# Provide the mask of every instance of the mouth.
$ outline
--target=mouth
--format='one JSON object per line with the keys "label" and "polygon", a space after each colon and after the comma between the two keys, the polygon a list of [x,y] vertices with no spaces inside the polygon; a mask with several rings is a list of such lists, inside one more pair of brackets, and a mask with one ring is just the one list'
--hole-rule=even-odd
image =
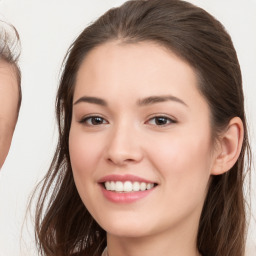
{"label": "mouth", "polygon": [[122,203],[120,204],[132,203],[147,197],[152,194],[155,189],[159,184],[151,180],[148,180],[137,176],[126,174],[128,175],[109,175],[101,178],[98,182],[106,199],[114,203]]}
{"label": "mouth", "polygon": [[119,193],[127,193],[143,191],[150,190],[157,186],[157,184],[155,183],[146,182],[134,181],[106,181],[101,183],[102,187],[108,191],[111,191]]}
{"label": "mouth", "polygon": [[128,193],[141,192],[149,190],[151,190],[154,188],[158,185],[156,182],[152,181],[136,176],[127,174],[128,175],[109,175],[104,177],[98,181],[99,183],[105,191],[109,191],[119,193]]}

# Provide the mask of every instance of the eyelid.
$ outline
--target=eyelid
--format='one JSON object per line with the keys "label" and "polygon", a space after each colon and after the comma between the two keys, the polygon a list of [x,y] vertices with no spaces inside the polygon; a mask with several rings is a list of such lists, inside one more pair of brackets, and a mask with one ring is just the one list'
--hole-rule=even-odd
{"label": "eyelid", "polygon": [[89,126],[97,126],[97,125],[89,124],[86,123],[86,121],[90,120],[88,119],[96,118],[100,118],[104,120],[104,123],[100,124],[99,125],[106,124],[108,124],[109,123],[106,118],[105,119],[102,115],[98,114],[89,114],[85,116],[83,116],[80,120],[79,118],[78,123],[83,124]]}
{"label": "eyelid", "polygon": [[150,125],[160,126],[164,127],[169,125],[177,123],[177,120],[175,118],[168,116],[170,115],[162,114],[153,114],[155,115],[151,115],[147,120],[147,121],[145,122],[149,124],[149,121],[150,121],[157,118],[163,118],[168,119],[169,123],[167,124],[160,125],[154,124],[150,124]]}
{"label": "eyelid", "polygon": [[[169,125],[177,123],[177,121],[175,118],[168,116],[170,115],[164,114],[151,114],[147,119],[145,123],[154,126],[160,126],[164,127]],[[102,125],[109,124],[108,120],[100,114],[89,114],[84,116],[76,122],[89,126],[98,126]],[[158,124],[160,125],[148,123],[154,119],[158,119],[156,118],[163,118],[168,120],[168,123],[166,124]],[[88,124],[87,121],[93,118],[100,118],[104,121],[103,122],[97,125],[95,124]]]}

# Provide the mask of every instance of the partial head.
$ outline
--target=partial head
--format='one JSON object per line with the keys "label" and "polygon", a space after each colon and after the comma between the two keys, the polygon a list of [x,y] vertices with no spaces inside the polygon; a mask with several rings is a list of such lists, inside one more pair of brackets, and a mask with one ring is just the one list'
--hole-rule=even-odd
{"label": "partial head", "polygon": [[[211,129],[212,149],[225,148],[227,149],[219,158],[209,180],[208,189],[200,221],[197,242],[198,250],[205,255],[210,255],[217,251],[219,255],[240,255],[244,245],[245,223],[244,200],[242,191],[244,176],[244,160],[246,149],[249,149],[244,108],[244,102],[242,86],[241,73],[236,53],[230,37],[220,23],[205,11],[186,2],[177,0],[151,0],[147,1],[128,1],[120,7],[111,9],[81,33],[69,49],[66,58],[58,92],[56,106],[59,129],[59,143],[54,162],[56,170],[50,175],[57,176],[57,169],[61,167],[64,175],[61,186],[55,191],[61,198],[72,197],[63,191],[68,187],[73,194],[72,199],[80,210],[78,214],[80,220],[86,217],[93,227],[90,232],[80,229],[81,234],[87,234],[86,238],[92,236],[97,229],[99,236],[91,239],[96,242],[97,238],[103,249],[105,241],[103,229],[99,228],[86,209],[82,208],[82,203],[76,191],[75,184],[73,179],[69,147],[69,138],[73,112],[74,94],[76,89],[78,74],[84,64],[97,50],[108,44],[116,43],[121,47],[143,44],[152,44],[174,55],[189,66],[195,75],[197,83],[197,90],[207,103],[209,110],[209,125]],[[239,134],[238,147],[234,157],[227,158],[229,145],[225,144],[225,134],[230,131],[235,135],[234,122]],[[231,162],[226,160],[232,158]]]}
{"label": "partial head", "polygon": [[0,163],[0,167],[1,167],[8,152],[11,143],[12,137],[18,117],[21,101],[21,76],[19,67],[17,61],[18,63],[19,52],[20,54],[19,36],[16,30],[13,26],[1,21],[0,22],[0,98],[1,96],[0,105],[0,142],[1,148]]}
{"label": "partial head", "polygon": [[70,48],[66,59],[65,66],[58,95],[58,99],[63,100],[62,105],[65,109],[70,121],[72,108],[71,103],[75,86],[76,76],[81,64],[86,56],[90,51],[98,46],[110,41],[118,41],[124,44],[134,44],[147,41],[156,43],[174,53],[193,67],[198,76],[198,88],[207,100],[208,103],[211,108],[211,114],[213,138],[217,138],[217,136],[227,125],[233,117],[238,116],[245,124],[244,115],[244,101],[240,68],[235,50],[230,37],[223,26],[213,17],[203,10],[188,3],[177,0],[165,0],[163,1],[151,0],[149,1],[129,1],[119,8],[114,8],[110,10],[89,27],[84,30]]}
{"label": "partial head", "polygon": [[3,21],[0,21],[0,61],[3,63],[8,64],[13,67],[14,73],[15,74],[19,90],[17,109],[17,113],[18,115],[22,99],[21,88],[21,74],[18,62],[20,54],[20,40],[19,35],[15,27]]}

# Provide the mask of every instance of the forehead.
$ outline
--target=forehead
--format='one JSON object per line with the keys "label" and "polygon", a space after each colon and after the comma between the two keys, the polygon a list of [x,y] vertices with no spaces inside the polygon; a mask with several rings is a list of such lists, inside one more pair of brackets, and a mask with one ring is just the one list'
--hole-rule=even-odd
{"label": "forehead", "polygon": [[[101,90],[111,90],[111,89],[132,88],[135,86],[140,88],[154,91],[154,89],[160,92],[164,92],[169,89],[175,90],[175,87],[183,87],[190,84],[190,89],[198,91],[197,86],[198,82],[197,77],[192,67],[169,50],[152,42],[145,42],[129,44],[125,44],[116,41],[112,41],[99,46],[90,51],[83,61],[78,71],[76,82],[76,88],[75,93],[81,89],[97,92],[97,88]],[[162,85],[167,85],[167,87]]]}

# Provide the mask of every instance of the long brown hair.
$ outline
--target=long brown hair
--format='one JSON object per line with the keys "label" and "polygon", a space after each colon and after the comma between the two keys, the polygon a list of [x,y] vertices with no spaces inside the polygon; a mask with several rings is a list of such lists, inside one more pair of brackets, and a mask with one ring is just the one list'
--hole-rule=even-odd
{"label": "long brown hair", "polygon": [[210,106],[213,139],[217,139],[219,132],[223,130],[234,116],[239,116],[243,122],[245,134],[241,153],[238,160],[229,172],[222,175],[212,177],[200,220],[197,242],[197,247],[201,254],[209,256],[244,256],[246,231],[245,202],[243,192],[243,187],[246,171],[244,163],[247,152],[248,156],[247,162],[250,163],[250,153],[244,108],[244,102],[241,73],[236,53],[229,35],[218,21],[204,10],[184,1],[174,0],[142,0],[125,2],[121,7],[112,9],[107,12],[81,33],[69,49],[64,62],[64,67],[56,99],[56,109],[59,131],[59,138],[57,148],[50,168],[42,184],[36,210],[36,237],[40,251],[44,255],[59,255],[63,256],[80,255],[95,256],[101,254],[106,244],[106,233],[94,220],[79,197],[73,178],[69,153],[69,132],[71,124],[72,110],[72,103],[76,76],[82,61],[91,50],[99,45],[111,40],[120,40],[126,43],[135,43],[145,41],[152,41],[169,49],[183,59],[193,67],[198,77],[198,87]]}

